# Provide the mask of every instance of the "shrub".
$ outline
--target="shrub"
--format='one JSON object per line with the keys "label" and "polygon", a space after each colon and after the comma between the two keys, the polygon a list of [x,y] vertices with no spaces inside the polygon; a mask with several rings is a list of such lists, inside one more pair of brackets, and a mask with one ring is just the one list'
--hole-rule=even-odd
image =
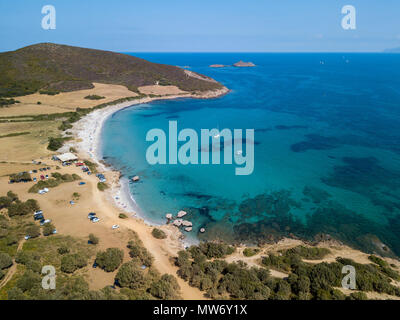
{"label": "shrub", "polygon": [[117,269],[121,264],[123,260],[123,251],[117,248],[109,248],[105,250],[107,251],[102,251],[98,252],[96,258],[96,262],[99,266],[101,268],[108,272],[111,272]]}
{"label": "shrub", "polygon": [[119,216],[120,219],[127,219],[128,217],[126,214],[122,213],[120,213]]}
{"label": "shrub", "polygon": [[368,300],[368,299],[367,295],[363,292],[354,292],[350,294],[347,298],[347,300]]}
{"label": "shrub", "polygon": [[62,257],[61,262],[61,270],[66,273],[72,273],[78,269],[85,267],[87,265],[87,261],[85,257],[81,254],[67,254]]}
{"label": "shrub", "polygon": [[163,239],[167,238],[167,236],[164,231],[157,228],[153,228],[152,233],[153,237],[157,239]]}
{"label": "shrub", "polygon": [[108,185],[106,183],[102,182],[98,182],[97,185],[98,190],[102,191],[106,191],[104,190],[108,189]]}
{"label": "shrub", "polygon": [[128,247],[130,250],[129,254],[131,258],[138,258],[144,266],[150,267],[152,264],[154,259],[148,251],[147,249],[137,243],[133,242],[135,241],[131,241],[128,243]]}
{"label": "shrub", "polygon": [[214,258],[223,258],[228,255],[232,254],[235,250],[235,248],[226,244],[222,243],[208,242],[202,242],[198,247],[203,254],[209,259]]}
{"label": "shrub", "polygon": [[62,138],[58,138],[50,137],[49,139],[49,143],[47,149],[52,151],[56,151],[62,147],[64,142],[64,139]]}
{"label": "shrub", "polygon": [[49,223],[48,223],[43,226],[43,235],[46,236],[52,235],[55,229],[55,226],[53,224]]}
{"label": "shrub", "polygon": [[32,238],[36,238],[36,237],[40,236],[40,227],[36,225],[31,225],[33,226],[29,226],[26,230],[26,234]]}
{"label": "shrub", "polygon": [[97,95],[89,95],[84,97],[86,98],[84,99],[95,100],[100,100],[105,98],[105,97]]}
{"label": "shrub", "polygon": [[140,269],[138,265],[132,261],[125,263],[121,266],[116,275],[115,279],[120,286],[123,287],[128,287],[132,289],[137,289],[142,288],[145,284],[145,278],[143,273]]}
{"label": "shrub", "polygon": [[32,199],[30,199],[25,202],[20,202],[12,203],[8,208],[8,215],[11,217],[19,215],[26,215],[34,212],[35,211],[39,210],[40,208],[37,201]]}
{"label": "shrub", "polygon": [[23,292],[32,290],[34,288],[38,288],[41,284],[42,279],[40,275],[36,273],[31,270],[27,270],[17,282],[16,284],[19,289]]}
{"label": "shrub", "polygon": [[91,233],[90,235],[89,233],[89,241],[90,243],[95,245],[99,243],[99,238],[95,236],[95,235]]}
{"label": "shrub", "polygon": [[287,253],[292,254],[296,254],[305,259],[312,260],[316,260],[324,258],[325,256],[331,252],[329,249],[325,248],[313,247],[297,246],[297,247],[290,249],[287,250]]}
{"label": "shrub", "polygon": [[61,255],[62,255],[66,254],[70,252],[69,248],[66,246],[64,245],[60,247],[57,250],[57,252]]}
{"label": "shrub", "polygon": [[15,235],[10,235],[6,237],[6,242],[7,246],[10,246],[18,243],[18,237]]}
{"label": "shrub", "polygon": [[161,278],[161,279],[152,283],[149,291],[154,297],[165,300],[177,299],[178,295],[177,294],[180,288],[174,276],[166,274],[164,274]]}
{"label": "shrub", "polygon": [[12,266],[13,262],[11,257],[6,253],[0,252],[0,270],[6,269]]}
{"label": "shrub", "polygon": [[247,257],[250,257],[256,255],[259,251],[259,249],[247,248],[246,247],[243,251],[243,255]]}

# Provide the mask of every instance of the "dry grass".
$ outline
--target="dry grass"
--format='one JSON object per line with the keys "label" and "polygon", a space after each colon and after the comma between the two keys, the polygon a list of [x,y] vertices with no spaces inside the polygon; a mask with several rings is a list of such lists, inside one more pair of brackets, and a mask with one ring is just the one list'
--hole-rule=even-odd
{"label": "dry grass", "polygon": [[[86,90],[80,90],[71,92],[61,93],[53,96],[37,93],[25,96],[17,97],[15,99],[21,102],[10,107],[0,109],[0,116],[11,116],[30,115],[58,113],[73,111],[78,107],[83,108],[89,108],[104,103],[110,102],[121,98],[137,96],[137,94],[129,90],[124,86],[107,84],[94,83],[95,88]],[[98,100],[91,100],[84,98],[89,95],[96,95],[105,97],[104,99]],[[40,101],[40,106],[36,103]]]}
{"label": "dry grass", "polygon": [[58,127],[61,123],[58,121],[38,121],[36,122],[4,123],[0,123],[0,135],[18,132],[30,132],[30,134],[21,136],[2,138],[0,145],[0,161],[6,161],[10,162],[17,161],[30,161],[34,159],[46,156],[52,153],[47,149],[48,141],[48,137],[52,136],[56,136],[59,134]]}

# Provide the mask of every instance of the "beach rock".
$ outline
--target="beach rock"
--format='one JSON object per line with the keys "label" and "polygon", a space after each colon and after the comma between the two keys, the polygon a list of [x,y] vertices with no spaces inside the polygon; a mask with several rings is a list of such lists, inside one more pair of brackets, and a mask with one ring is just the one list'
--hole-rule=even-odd
{"label": "beach rock", "polygon": [[173,217],[171,213],[167,213],[166,215],[166,219],[171,220]]}
{"label": "beach rock", "polygon": [[187,213],[187,212],[181,210],[181,211],[178,212],[177,217],[180,218],[188,214]]}
{"label": "beach rock", "polygon": [[201,228],[200,231],[200,233],[204,233],[206,231],[205,228]]}
{"label": "beach rock", "polygon": [[233,66],[238,67],[255,67],[255,64],[251,62],[245,62],[241,60],[241,61],[238,62],[233,65]]}
{"label": "beach rock", "polygon": [[140,177],[138,176],[134,176],[132,179],[133,182],[138,182],[140,179]]}
{"label": "beach rock", "polygon": [[184,220],[180,219],[177,219],[173,222],[173,226],[174,225],[178,227],[180,227],[182,225],[182,221]]}
{"label": "beach rock", "polygon": [[188,227],[192,227],[192,222],[185,220],[183,220],[182,223],[183,226]]}
{"label": "beach rock", "polygon": [[192,231],[192,227],[187,227],[184,229],[187,233],[188,232]]}
{"label": "beach rock", "polygon": [[208,67],[213,68],[222,68],[226,66],[222,64],[221,64],[213,64]]}

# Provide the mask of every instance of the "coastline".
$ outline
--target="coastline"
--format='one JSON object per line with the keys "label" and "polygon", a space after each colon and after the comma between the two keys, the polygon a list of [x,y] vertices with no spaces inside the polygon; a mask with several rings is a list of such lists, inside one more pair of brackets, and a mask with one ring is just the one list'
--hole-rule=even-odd
{"label": "coastline", "polygon": [[[205,99],[218,98],[226,94],[230,91],[228,88],[224,87],[222,89],[213,91],[207,91],[201,94],[189,94],[169,95],[158,97],[148,97],[132,101],[129,101],[109,106],[102,109],[96,110],[90,113],[74,124],[71,130],[74,140],[65,144],[61,151],[68,151],[71,146],[77,151],[79,158],[89,160],[95,163],[100,171],[106,172],[111,176],[110,187],[104,194],[105,198],[113,205],[125,213],[130,217],[140,220],[146,225],[160,227],[164,226],[155,223],[147,219],[143,212],[136,202],[129,190],[129,181],[125,178],[121,177],[121,173],[110,165],[104,162],[101,151],[101,137],[103,126],[106,120],[115,113],[126,108],[142,106],[157,100],[171,100],[183,98]],[[175,228],[181,243],[184,247],[196,244],[193,239],[189,239],[177,228]]]}

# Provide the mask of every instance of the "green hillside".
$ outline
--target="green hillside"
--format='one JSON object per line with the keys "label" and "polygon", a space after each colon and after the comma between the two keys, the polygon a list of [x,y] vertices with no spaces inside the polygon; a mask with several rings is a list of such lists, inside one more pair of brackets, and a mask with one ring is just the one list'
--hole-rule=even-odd
{"label": "green hillside", "polygon": [[175,85],[186,91],[203,91],[221,88],[221,85],[204,76],[197,78],[188,76],[183,69],[173,66],[153,63],[133,56],[113,52],[75,47],[49,43],[42,43],[19,49],[15,51],[0,53],[0,97],[11,97],[30,94],[42,89],[46,93],[70,91],[93,88],[92,82],[124,85],[134,92],[139,87],[145,85],[153,85],[157,81],[164,85]]}

